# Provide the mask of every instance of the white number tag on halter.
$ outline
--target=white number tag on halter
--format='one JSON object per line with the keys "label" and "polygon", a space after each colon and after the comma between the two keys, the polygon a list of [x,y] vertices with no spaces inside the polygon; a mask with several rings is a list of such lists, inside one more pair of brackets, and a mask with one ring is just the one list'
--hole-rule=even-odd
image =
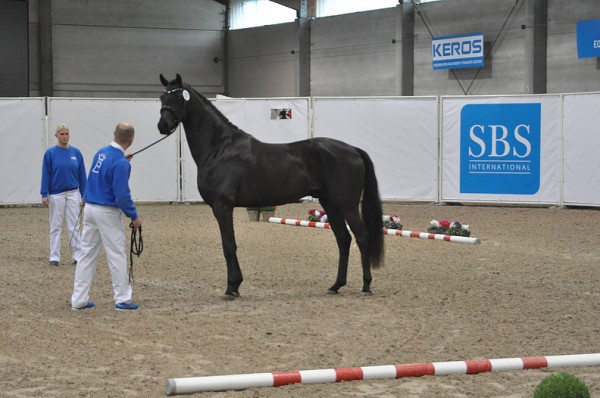
{"label": "white number tag on halter", "polygon": [[182,94],[183,98],[185,101],[189,101],[190,99],[190,95],[188,91],[187,90],[183,90]]}

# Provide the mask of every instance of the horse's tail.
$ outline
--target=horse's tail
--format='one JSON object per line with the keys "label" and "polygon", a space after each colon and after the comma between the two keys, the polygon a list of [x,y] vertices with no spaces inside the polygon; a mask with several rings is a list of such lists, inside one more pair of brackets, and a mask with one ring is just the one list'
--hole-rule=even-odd
{"label": "horse's tail", "polygon": [[365,178],[363,191],[361,212],[363,221],[365,225],[368,239],[368,252],[371,265],[375,268],[379,267],[383,262],[384,236],[382,232],[383,225],[381,201],[378,190],[378,184],[374,168],[372,161],[367,153],[358,148],[357,149],[363,160],[365,168]]}

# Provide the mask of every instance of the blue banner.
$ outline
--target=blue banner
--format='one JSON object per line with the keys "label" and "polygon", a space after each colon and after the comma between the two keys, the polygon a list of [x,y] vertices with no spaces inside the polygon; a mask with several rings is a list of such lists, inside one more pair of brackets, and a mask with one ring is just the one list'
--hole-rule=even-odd
{"label": "blue banner", "polygon": [[460,193],[513,194],[532,195],[538,192],[540,185],[541,121],[541,103],[513,103],[509,104],[467,104],[461,109],[460,146]]}
{"label": "blue banner", "polygon": [[577,22],[577,42],[578,56],[579,58],[600,57],[600,20],[590,20],[586,21],[581,21]]}
{"label": "blue banner", "polygon": [[465,35],[441,37],[432,39],[432,50],[433,70],[479,67],[484,66],[484,50],[483,33],[474,33]]}

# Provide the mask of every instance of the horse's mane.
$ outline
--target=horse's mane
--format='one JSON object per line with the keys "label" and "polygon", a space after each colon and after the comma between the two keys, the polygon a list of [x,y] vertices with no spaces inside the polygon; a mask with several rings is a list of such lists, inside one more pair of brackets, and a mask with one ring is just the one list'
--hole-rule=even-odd
{"label": "horse's mane", "polygon": [[242,134],[250,135],[232,123],[213,103],[195,89],[187,84],[183,84],[186,88],[196,94],[199,99],[202,103],[205,108],[214,118],[221,126],[232,131],[238,132]]}

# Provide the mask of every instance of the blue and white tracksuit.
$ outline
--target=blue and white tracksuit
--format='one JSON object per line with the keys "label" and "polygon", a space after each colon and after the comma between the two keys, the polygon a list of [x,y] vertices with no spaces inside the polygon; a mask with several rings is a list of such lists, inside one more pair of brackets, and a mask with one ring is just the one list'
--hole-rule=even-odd
{"label": "blue and white tracksuit", "polygon": [[124,149],[115,142],[100,149],[93,158],[84,197],[86,203],[82,236],[82,254],[77,266],[74,282],[74,289],[71,299],[72,307],[77,308],[85,307],[89,301],[89,294],[96,272],[97,261],[100,249],[103,244],[105,250],[107,263],[111,274],[115,304],[124,303],[131,303],[132,295],[132,288],[128,278],[125,236],[122,219],[123,213],[132,220],[138,219],[138,215],[136,207],[132,200],[129,185],[131,166],[124,154]]}
{"label": "blue and white tracksuit", "polygon": [[60,261],[61,234],[63,221],[66,215],[67,226],[69,235],[69,243],[72,250],[72,259],[78,261],[80,256],[79,213],[81,198],[85,193],[86,183],[86,174],[84,161],[80,150],[72,146],[66,148],[54,146],[46,150],[43,158],[42,169],[41,187],[40,191],[42,198],[48,198],[50,237],[50,261]]}

